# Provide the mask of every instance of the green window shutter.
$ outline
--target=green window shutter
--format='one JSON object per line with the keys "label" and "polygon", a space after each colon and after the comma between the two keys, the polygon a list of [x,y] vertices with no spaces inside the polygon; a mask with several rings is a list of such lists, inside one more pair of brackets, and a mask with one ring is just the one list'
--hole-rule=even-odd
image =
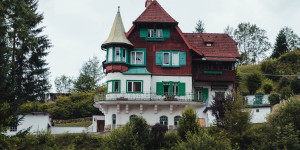
{"label": "green window shutter", "polygon": [[208,88],[202,88],[201,93],[201,100],[206,101],[207,101],[208,97],[208,92],[209,94]]}
{"label": "green window shutter", "polygon": [[179,95],[180,96],[184,96],[185,94],[185,83],[181,82],[178,84],[178,89],[179,93],[178,91]]}
{"label": "green window shutter", "polygon": [[146,38],[147,36],[147,29],[143,28],[141,29],[140,30],[140,37]]}
{"label": "green window shutter", "polygon": [[163,38],[170,38],[170,29],[163,29]]}
{"label": "green window shutter", "polygon": [[163,82],[156,82],[156,94],[159,95],[163,95]]}
{"label": "green window shutter", "polygon": [[180,52],[179,55],[179,65],[182,66],[186,66],[186,52]]}
{"label": "green window shutter", "polygon": [[161,52],[156,52],[156,65],[162,65],[162,57],[163,53]]}

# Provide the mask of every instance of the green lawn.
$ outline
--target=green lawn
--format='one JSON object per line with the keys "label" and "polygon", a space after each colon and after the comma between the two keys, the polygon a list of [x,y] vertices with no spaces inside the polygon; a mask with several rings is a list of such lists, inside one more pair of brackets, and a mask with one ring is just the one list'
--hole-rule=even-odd
{"label": "green lawn", "polygon": [[55,126],[73,126],[86,127],[90,126],[92,123],[92,121],[85,121],[83,122],[77,122],[67,123],[59,124],[55,124]]}

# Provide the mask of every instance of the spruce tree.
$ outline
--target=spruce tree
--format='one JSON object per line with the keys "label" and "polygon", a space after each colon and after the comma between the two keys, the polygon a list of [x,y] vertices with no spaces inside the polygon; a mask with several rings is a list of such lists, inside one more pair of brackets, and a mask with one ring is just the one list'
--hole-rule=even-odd
{"label": "spruce tree", "polygon": [[273,58],[277,58],[282,54],[288,51],[288,47],[286,46],[288,46],[286,36],[284,33],[284,30],[280,30],[279,34],[277,36],[276,41],[273,52],[271,57]]}

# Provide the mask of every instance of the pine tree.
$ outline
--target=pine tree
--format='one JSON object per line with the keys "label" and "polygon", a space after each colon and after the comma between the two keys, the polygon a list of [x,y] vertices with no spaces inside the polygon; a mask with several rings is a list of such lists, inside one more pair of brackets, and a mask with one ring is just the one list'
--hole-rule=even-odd
{"label": "pine tree", "polygon": [[205,25],[203,21],[199,20],[196,24],[195,30],[194,33],[205,33],[205,29],[204,25]]}
{"label": "pine tree", "polygon": [[273,53],[271,57],[273,58],[277,58],[282,54],[288,51],[286,35],[285,35],[283,30],[280,30],[279,34],[277,35],[276,42],[274,48]]}

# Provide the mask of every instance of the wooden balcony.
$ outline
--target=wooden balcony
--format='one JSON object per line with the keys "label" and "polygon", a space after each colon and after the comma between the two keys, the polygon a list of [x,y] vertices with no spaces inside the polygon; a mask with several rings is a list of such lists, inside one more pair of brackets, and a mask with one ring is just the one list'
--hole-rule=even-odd
{"label": "wooden balcony", "polygon": [[235,81],[235,77],[236,75],[234,70],[209,70],[193,69],[192,73],[193,81],[206,81],[210,82],[214,81],[225,82],[233,82]]}

